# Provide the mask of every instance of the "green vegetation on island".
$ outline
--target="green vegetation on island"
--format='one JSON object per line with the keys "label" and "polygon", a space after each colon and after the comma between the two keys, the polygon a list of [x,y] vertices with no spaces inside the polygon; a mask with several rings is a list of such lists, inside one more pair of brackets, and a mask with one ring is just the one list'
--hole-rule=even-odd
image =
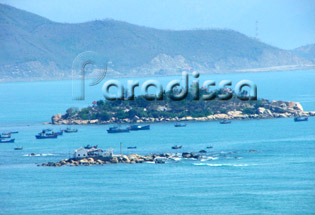
{"label": "green vegetation on island", "polygon": [[[193,93],[189,91],[187,97],[180,101],[174,101],[164,91],[163,100],[148,101],[142,96],[137,96],[132,100],[120,100],[110,101],[100,100],[96,102],[91,106],[80,109],[73,107],[69,108],[64,115],[59,114],[52,116],[52,124],[94,124],[117,123],[127,123],[131,122],[135,123],[148,122],[171,121],[196,120],[204,121],[209,120],[236,119],[249,119],[291,117],[304,115],[311,116],[315,114],[314,112],[305,112],[300,104],[295,102],[270,101],[265,99],[251,100],[244,101],[239,99],[234,92],[226,92],[223,88],[215,91],[215,99],[211,100],[201,100],[203,99],[194,100]],[[219,97],[228,93],[233,97],[228,100],[220,100]],[[204,90],[200,89],[199,97],[201,98],[203,94],[208,93]],[[245,90],[243,93],[248,94]]]}

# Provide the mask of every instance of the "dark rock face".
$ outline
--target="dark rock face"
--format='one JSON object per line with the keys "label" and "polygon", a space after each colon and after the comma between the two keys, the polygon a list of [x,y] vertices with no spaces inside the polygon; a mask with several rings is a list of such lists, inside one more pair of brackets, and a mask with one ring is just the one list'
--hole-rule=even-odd
{"label": "dark rock face", "polygon": [[[156,162],[158,159],[158,161],[162,160],[165,161],[161,163],[165,163],[168,159],[173,160],[175,159],[173,158],[178,158],[178,156],[170,153],[162,153],[160,154],[153,154],[147,155],[145,156],[136,154],[124,155],[119,155],[111,157],[99,157],[79,158],[75,158],[65,159],[58,162],[52,162],[44,163],[37,166],[48,166],[52,167],[69,166],[85,166],[94,165],[115,164],[121,163],[130,164],[150,162],[160,163],[162,162]],[[182,158],[199,159],[203,156],[194,152],[185,152],[183,153],[182,154]]]}
{"label": "dark rock face", "polygon": [[191,154],[187,152],[183,152],[182,155],[183,158],[191,158]]}

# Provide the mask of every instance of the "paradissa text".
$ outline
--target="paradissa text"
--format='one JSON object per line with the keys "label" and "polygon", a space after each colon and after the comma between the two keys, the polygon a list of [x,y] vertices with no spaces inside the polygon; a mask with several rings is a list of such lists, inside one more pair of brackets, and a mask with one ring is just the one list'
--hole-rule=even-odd
{"label": "paradissa text", "polygon": [[[135,97],[135,88],[139,86],[139,80],[127,80],[127,86],[126,91],[124,85],[120,81],[116,80],[109,80],[103,84],[102,91],[105,99],[110,100],[133,100]],[[168,83],[165,90],[170,98],[177,101],[185,99],[188,94],[189,86],[188,87],[189,80],[189,76],[187,72],[182,72],[182,80],[173,80]],[[199,92],[200,88],[198,79],[200,75],[198,72],[193,72],[192,77],[193,75],[194,80],[192,81],[193,97],[194,100],[212,100],[218,97],[215,92],[208,90],[212,87],[216,86],[215,81],[211,80],[207,80],[203,82],[202,89],[207,89],[207,93],[202,95],[200,99]],[[159,81],[155,80],[146,80],[141,86],[141,93],[145,99],[150,101],[155,100],[163,100],[163,86]],[[240,100],[257,100],[257,88],[256,84],[249,80],[243,80],[238,82],[235,86],[234,91],[237,96]],[[226,90],[222,96],[222,94],[217,98],[220,100],[227,100],[231,99],[233,95],[233,91]],[[227,88],[228,86],[232,86],[232,81],[226,80],[222,80],[219,84],[219,88]],[[242,92],[243,87],[248,87],[249,89],[248,93],[245,96]],[[149,94],[149,88],[155,87],[155,94]],[[110,93],[110,88],[116,87],[116,93]],[[126,97],[125,92],[127,92],[127,96]]]}

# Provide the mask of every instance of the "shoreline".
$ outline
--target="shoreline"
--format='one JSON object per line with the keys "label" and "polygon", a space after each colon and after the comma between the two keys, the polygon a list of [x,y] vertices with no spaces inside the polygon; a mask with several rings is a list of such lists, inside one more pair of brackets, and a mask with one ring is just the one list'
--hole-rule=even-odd
{"label": "shoreline", "polygon": [[[298,67],[295,65],[274,66],[270,67],[249,68],[245,69],[223,70],[222,71],[214,70],[211,72],[199,72],[201,76],[202,75],[210,75],[231,74],[253,73],[272,72],[300,71],[298,70],[306,71],[315,70],[315,64],[311,65],[305,65]],[[77,80],[81,79],[79,77],[75,78],[69,77],[68,76],[65,78],[39,78],[11,79],[1,79],[0,77],[0,84],[3,83],[12,83],[17,82],[15,83],[24,82],[36,82],[57,81],[64,81]],[[135,75],[129,75],[125,74],[127,75],[120,75],[107,76],[105,77],[113,79],[126,78],[137,78],[137,76]],[[163,77],[181,76],[181,73],[177,74],[163,75],[146,75],[142,76],[143,78],[154,77],[154,78]],[[87,80],[91,80],[95,77],[88,77]]]}
{"label": "shoreline", "polygon": [[[289,118],[294,118],[295,116],[294,114],[286,113],[281,114],[277,113],[272,113],[272,115],[261,115],[257,114],[247,115],[238,113],[234,115],[222,114],[217,114],[211,115],[207,117],[193,117],[189,116],[180,118],[177,117],[173,118],[163,118],[165,117],[155,118],[150,117],[148,118],[139,118],[135,120],[131,119],[113,119],[106,121],[100,121],[96,119],[94,120],[87,120],[73,119],[69,120],[65,119],[56,120],[58,121],[53,120],[53,116],[51,122],[44,122],[44,124],[61,125],[89,125],[87,124],[96,125],[102,125],[120,123],[118,124],[139,123],[147,123],[170,122],[192,122],[190,121],[201,122],[217,121],[226,120],[257,120],[266,119]],[[303,111],[301,116],[311,117],[315,117],[315,111]],[[239,112],[238,110],[234,112]]]}

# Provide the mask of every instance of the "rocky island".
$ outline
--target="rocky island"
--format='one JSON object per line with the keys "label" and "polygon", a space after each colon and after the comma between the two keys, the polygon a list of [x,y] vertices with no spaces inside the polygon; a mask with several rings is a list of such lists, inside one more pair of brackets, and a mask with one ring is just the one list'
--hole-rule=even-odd
{"label": "rocky island", "polygon": [[[304,111],[302,106],[299,102],[267,100],[267,99],[248,100],[248,101],[241,100],[233,93],[232,99],[226,100],[215,99],[213,100],[194,100],[193,96],[190,92],[185,99],[180,101],[173,101],[167,97],[163,100],[147,101],[141,96],[134,97],[134,100],[123,100],[107,101],[101,100],[94,102],[92,106],[80,109],[73,107],[67,109],[65,114],[57,114],[51,117],[51,123],[59,125],[64,124],[99,124],[122,123],[141,123],[156,122],[179,121],[199,121],[222,120],[266,119],[273,118],[284,118],[302,116],[315,116],[315,111]],[[217,97],[224,93],[224,89],[220,89],[216,91]],[[200,91],[201,94],[206,92]]]}
{"label": "rocky island", "polygon": [[93,165],[99,165],[110,164],[125,163],[130,164],[150,162],[161,163],[165,163],[165,160],[169,159],[170,160],[176,161],[176,158],[192,158],[196,159],[201,158],[201,155],[193,152],[191,153],[183,153],[180,155],[174,155],[170,153],[154,154],[143,156],[145,155],[133,154],[128,155],[106,156],[91,157],[81,158],[74,158],[64,159],[58,162],[50,162],[41,164],[41,166],[57,166],[55,167],[67,165],[68,166],[78,166],[82,165],[86,166]]}

